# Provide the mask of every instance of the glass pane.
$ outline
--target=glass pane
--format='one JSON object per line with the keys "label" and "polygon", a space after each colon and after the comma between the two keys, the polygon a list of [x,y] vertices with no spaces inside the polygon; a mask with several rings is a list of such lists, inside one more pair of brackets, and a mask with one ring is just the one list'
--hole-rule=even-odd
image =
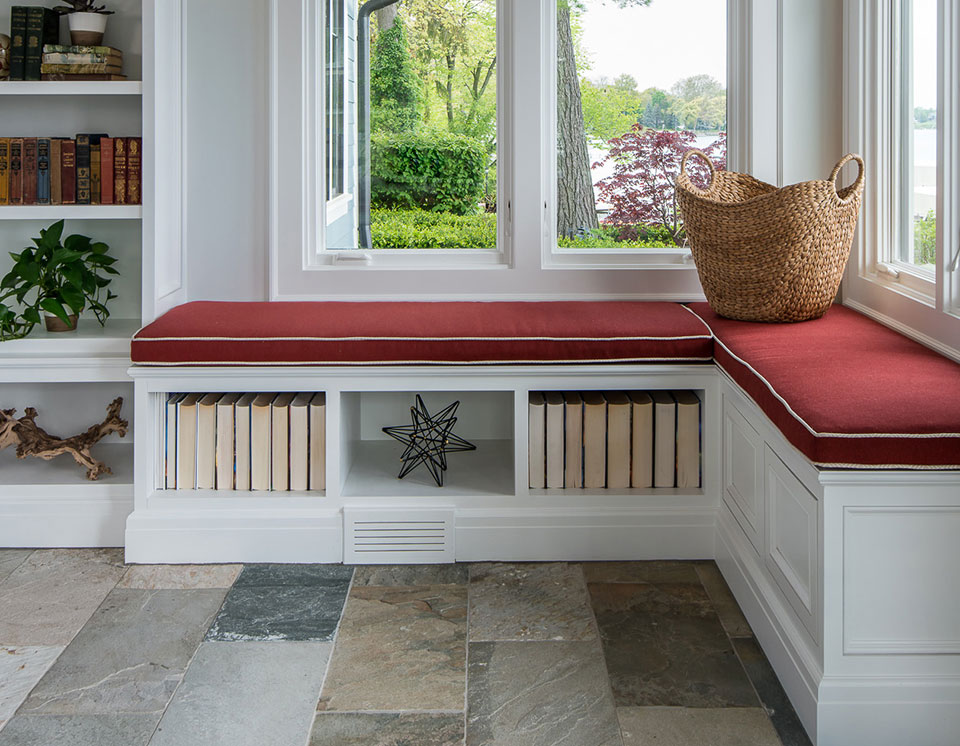
{"label": "glass pane", "polygon": [[902,146],[903,180],[903,238],[901,242],[901,261],[933,271],[936,261],[937,135],[937,0],[903,0],[903,19],[904,67],[902,99],[904,106]]}
{"label": "glass pane", "polygon": [[327,181],[326,188],[326,199],[330,200],[344,193],[345,141],[344,137],[345,121],[345,49],[344,0],[328,0],[326,18],[326,123],[327,141],[326,164]]}
{"label": "glass pane", "polygon": [[716,0],[617,0],[557,0],[557,104],[558,244],[559,248],[619,250],[683,246],[685,237],[674,201],[674,185],[683,151],[697,147],[709,155],[719,169],[726,165],[726,3]]}
{"label": "glass pane", "polygon": [[[357,57],[368,63],[357,67],[357,142],[346,147],[347,162],[356,164],[355,207],[327,227],[327,249],[495,249],[497,245],[497,27],[496,0],[405,0],[365,13],[361,2],[356,27]],[[364,85],[369,81],[369,103],[365,100]],[[369,142],[369,166],[365,154]]]}

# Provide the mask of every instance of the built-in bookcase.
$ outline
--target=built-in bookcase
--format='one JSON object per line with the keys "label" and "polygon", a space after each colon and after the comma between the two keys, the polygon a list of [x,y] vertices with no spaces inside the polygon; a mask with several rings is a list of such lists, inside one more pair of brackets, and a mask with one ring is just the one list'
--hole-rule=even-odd
{"label": "built-in bookcase", "polygon": [[[38,328],[26,339],[0,343],[0,408],[35,406],[41,413],[37,423],[54,434],[68,436],[102,419],[108,404],[117,396],[125,397],[122,415],[132,423],[124,440],[113,436],[94,447],[94,454],[110,465],[114,473],[91,483],[67,455],[50,462],[33,459],[18,461],[11,448],[0,452],[0,546],[53,546],[73,543],[122,545],[124,522],[133,505],[133,385],[126,373],[129,363],[129,339],[141,324],[145,307],[152,307],[153,285],[144,293],[144,259],[152,207],[149,159],[144,158],[144,205],[0,206],[0,275],[6,274],[12,262],[8,253],[29,245],[40,229],[65,218],[65,234],[78,233],[106,242],[118,260],[112,290],[119,296],[110,306],[111,316],[103,329],[92,316],[82,315],[77,333],[51,334]],[[126,81],[58,82],[0,81],[0,136],[75,137],[78,133],[103,132],[123,136],[144,136],[150,116],[144,102],[153,90],[144,80],[145,51],[153,48],[144,39],[153,33],[153,0],[112,0],[105,43],[123,50]],[[0,0],[0,31],[9,34],[11,7],[20,1]],[[61,42],[69,43],[66,19],[61,19]],[[50,515],[50,521],[36,521],[40,515]],[[144,138],[145,151],[153,144]]]}

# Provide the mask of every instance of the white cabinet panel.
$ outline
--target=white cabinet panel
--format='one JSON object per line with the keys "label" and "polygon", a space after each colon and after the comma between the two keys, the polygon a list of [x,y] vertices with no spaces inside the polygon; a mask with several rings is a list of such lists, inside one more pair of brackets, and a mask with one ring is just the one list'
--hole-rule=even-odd
{"label": "white cabinet panel", "polygon": [[814,640],[819,641],[817,618],[819,610],[818,593],[819,520],[817,500],[773,452],[768,446],[765,451],[766,529],[765,564],[783,595]]}
{"label": "white cabinet panel", "polygon": [[763,480],[763,441],[729,398],[724,397],[723,470],[724,499],[731,509],[741,528],[758,554],[762,551],[764,519]]}

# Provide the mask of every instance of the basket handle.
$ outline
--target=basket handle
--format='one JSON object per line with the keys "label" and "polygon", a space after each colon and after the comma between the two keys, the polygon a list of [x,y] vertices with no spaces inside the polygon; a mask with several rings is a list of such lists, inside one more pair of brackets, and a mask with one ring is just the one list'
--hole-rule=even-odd
{"label": "basket handle", "polygon": [[858,174],[852,186],[853,188],[846,198],[840,198],[841,202],[845,204],[852,200],[864,182],[865,176],[865,165],[863,160],[859,155],[852,153],[848,153],[836,164],[830,176],[829,180],[834,186],[835,191],[839,194],[836,181],[843,167],[849,162],[854,161],[858,164]]}
{"label": "basket handle", "polygon": [[682,157],[680,169],[681,175],[685,172],[687,160],[691,156],[697,155],[706,162],[709,168],[710,174],[710,181],[705,190],[703,191],[708,191],[713,185],[716,172],[716,167],[710,158],[702,151],[698,149],[692,149],[685,152]]}

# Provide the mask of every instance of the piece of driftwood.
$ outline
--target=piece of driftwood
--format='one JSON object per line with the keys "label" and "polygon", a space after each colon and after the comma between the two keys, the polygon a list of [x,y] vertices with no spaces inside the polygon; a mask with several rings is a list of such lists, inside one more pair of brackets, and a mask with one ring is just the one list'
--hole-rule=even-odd
{"label": "piece of driftwood", "polygon": [[39,413],[32,407],[26,408],[23,418],[14,418],[15,409],[0,410],[0,450],[15,445],[17,458],[22,459],[28,456],[49,460],[63,454],[70,454],[79,465],[87,469],[87,479],[96,481],[102,474],[112,474],[110,467],[90,455],[90,448],[109,434],[116,433],[121,437],[125,436],[129,424],[119,416],[123,401],[123,397],[117,397],[107,408],[107,417],[103,422],[92,426],[85,432],[69,438],[60,438],[49,434],[34,422]]}

